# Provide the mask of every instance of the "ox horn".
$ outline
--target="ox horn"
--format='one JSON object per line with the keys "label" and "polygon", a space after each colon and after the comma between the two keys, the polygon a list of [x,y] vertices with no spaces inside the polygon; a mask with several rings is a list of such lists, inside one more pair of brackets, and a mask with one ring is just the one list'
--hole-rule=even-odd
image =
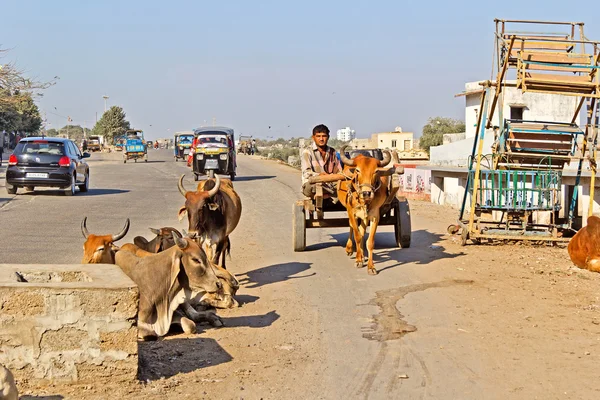
{"label": "ox horn", "polygon": [[350,147],[348,145],[344,145],[340,150],[340,158],[343,164],[347,166],[352,167],[356,166],[356,162],[353,160],[346,157],[345,152],[346,148]]}
{"label": "ox horn", "polygon": [[215,186],[211,189],[208,192],[208,197],[211,198],[219,191],[220,185],[220,179],[219,175],[215,174]]}
{"label": "ox horn", "polygon": [[160,229],[150,228],[148,229],[154,234],[158,236],[161,234],[161,230]]}
{"label": "ox horn", "polygon": [[385,166],[390,163],[392,157],[390,151],[386,150],[385,150],[383,152],[384,157],[383,160],[378,161],[378,166],[381,167]]}
{"label": "ox horn", "polygon": [[89,235],[89,233],[86,226],[87,217],[84,217],[81,224],[81,230],[83,235],[85,239],[87,239]]}
{"label": "ox horn", "polygon": [[117,241],[123,238],[127,233],[130,225],[130,221],[128,217],[125,224],[125,225],[121,232],[115,235],[112,235],[112,242]]}
{"label": "ox horn", "polygon": [[178,184],[178,188],[181,194],[185,197],[187,192],[183,185],[183,180],[185,176],[185,174],[182,174],[180,178]]}

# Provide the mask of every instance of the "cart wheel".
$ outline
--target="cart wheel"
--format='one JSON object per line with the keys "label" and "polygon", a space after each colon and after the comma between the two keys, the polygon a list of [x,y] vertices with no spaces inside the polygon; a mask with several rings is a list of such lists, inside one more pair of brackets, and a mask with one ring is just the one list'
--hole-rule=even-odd
{"label": "cart wheel", "polygon": [[410,209],[408,201],[398,201],[395,206],[394,211],[396,221],[395,222],[394,228],[397,246],[404,248],[409,248],[411,243],[411,228]]}
{"label": "cart wheel", "polygon": [[462,228],[461,237],[461,244],[462,246],[466,246],[468,238],[469,238],[469,234],[467,229],[466,228]]}
{"label": "cart wheel", "polygon": [[233,181],[235,180],[235,173],[231,173],[230,176],[230,180]]}
{"label": "cart wheel", "polygon": [[209,178],[213,179],[215,176],[215,171],[213,170],[209,170],[208,175]]}
{"label": "cart wheel", "polygon": [[194,181],[198,181],[199,180],[199,176],[195,174],[194,175]]}
{"label": "cart wheel", "polygon": [[304,206],[302,201],[298,201],[293,204],[293,246],[295,252],[301,252],[305,250],[306,244],[306,218],[305,213]]}
{"label": "cart wheel", "polygon": [[459,232],[460,231],[460,227],[459,225],[451,224],[453,225],[449,225],[447,229],[448,234],[453,235]]}

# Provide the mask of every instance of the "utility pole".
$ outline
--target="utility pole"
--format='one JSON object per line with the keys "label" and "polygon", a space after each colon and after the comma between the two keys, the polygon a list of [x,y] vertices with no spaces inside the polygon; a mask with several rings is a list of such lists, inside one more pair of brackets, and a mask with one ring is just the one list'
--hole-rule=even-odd
{"label": "utility pole", "polygon": [[104,102],[104,112],[108,111],[107,110],[107,99],[109,99],[109,96],[105,95],[103,96]]}
{"label": "utility pole", "polygon": [[212,123],[213,128],[216,124],[216,117],[213,117],[212,122]]}

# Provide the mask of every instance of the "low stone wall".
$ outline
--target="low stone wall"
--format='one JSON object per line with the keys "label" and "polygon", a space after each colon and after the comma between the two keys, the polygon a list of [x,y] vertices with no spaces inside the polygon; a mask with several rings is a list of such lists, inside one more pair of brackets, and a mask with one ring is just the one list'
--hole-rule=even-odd
{"label": "low stone wall", "polygon": [[86,381],[104,377],[132,380],[136,378],[138,365],[137,348],[137,329],[135,325],[139,297],[136,285],[115,265],[94,264],[88,265],[30,265],[0,264],[0,362],[12,371],[17,380]]}

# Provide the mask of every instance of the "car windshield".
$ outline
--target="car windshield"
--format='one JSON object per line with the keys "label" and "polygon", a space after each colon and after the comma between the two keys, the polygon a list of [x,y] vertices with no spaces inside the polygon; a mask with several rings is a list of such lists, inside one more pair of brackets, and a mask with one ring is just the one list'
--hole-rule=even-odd
{"label": "car windshield", "polygon": [[40,141],[28,141],[24,142],[22,141],[15,147],[15,154],[37,154],[64,155],[64,145],[58,142]]}
{"label": "car windshield", "polygon": [[193,140],[193,136],[191,135],[189,136],[180,136],[178,142],[182,144],[191,144],[192,140]]}
{"label": "car windshield", "polygon": [[218,145],[222,145],[227,146],[227,137],[224,135],[203,135],[198,137],[197,142],[198,145],[209,145],[213,144]]}

